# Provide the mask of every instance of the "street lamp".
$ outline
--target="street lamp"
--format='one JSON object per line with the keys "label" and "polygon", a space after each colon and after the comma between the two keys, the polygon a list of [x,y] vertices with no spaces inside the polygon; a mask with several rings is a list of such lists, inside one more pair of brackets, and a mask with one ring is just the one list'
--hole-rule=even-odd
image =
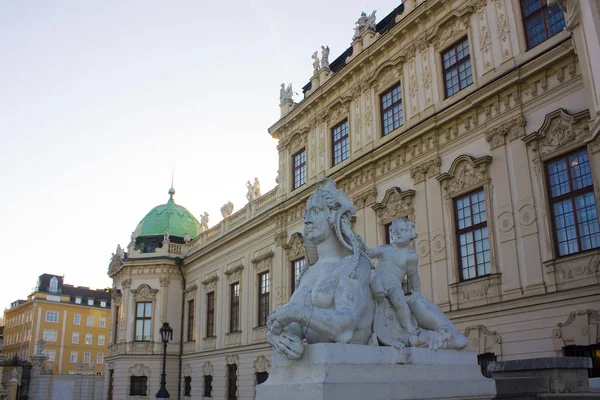
{"label": "street lamp", "polygon": [[162,327],[159,329],[163,345],[163,355],[162,372],[161,377],[160,388],[156,395],[156,400],[165,400],[170,399],[170,395],[166,389],[166,375],[165,371],[166,365],[166,354],[167,344],[169,340],[172,340],[173,336],[173,329],[170,327],[168,322],[164,322]]}

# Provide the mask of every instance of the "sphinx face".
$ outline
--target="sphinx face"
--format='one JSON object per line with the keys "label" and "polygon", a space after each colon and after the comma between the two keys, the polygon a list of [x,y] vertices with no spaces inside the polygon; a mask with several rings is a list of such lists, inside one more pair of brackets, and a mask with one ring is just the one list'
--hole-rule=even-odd
{"label": "sphinx face", "polygon": [[321,243],[328,239],[331,235],[335,235],[335,233],[329,222],[329,218],[332,213],[329,209],[325,201],[320,197],[313,197],[308,200],[304,218],[304,235],[305,239],[316,245]]}

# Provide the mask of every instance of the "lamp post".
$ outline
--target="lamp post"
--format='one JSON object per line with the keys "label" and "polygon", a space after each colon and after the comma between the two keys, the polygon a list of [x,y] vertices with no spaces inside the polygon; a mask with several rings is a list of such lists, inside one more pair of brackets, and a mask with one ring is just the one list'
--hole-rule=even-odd
{"label": "lamp post", "polygon": [[168,322],[164,322],[162,327],[160,329],[161,338],[163,343],[163,355],[162,372],[161,377],[160,388],[156,395],[156,400],[165,400],[170,399],[170,395],[166,389],[166,375],[165,371],[166,367],[166,354],[167,344],[169,340],[172,340],[173,336],[173,329],[170,327]]}

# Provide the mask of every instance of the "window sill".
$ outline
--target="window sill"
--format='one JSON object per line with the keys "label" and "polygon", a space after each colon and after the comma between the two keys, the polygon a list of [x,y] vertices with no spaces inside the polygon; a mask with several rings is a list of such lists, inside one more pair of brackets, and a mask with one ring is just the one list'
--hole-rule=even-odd
{"label": "window sill", "polygon": [[600,284],[600,248],[594,249],[555,258],[543,262],[547,274],[554,278],[554,283],[556,290],[565,290],[585,286]]}

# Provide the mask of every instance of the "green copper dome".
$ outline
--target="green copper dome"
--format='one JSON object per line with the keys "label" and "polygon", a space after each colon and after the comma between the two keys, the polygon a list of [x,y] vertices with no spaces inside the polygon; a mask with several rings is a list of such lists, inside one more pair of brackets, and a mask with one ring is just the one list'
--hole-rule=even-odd
{"label": "green copper dome", "polygon": [[141,221],[138,225],[135,231],[136,237],[163,236],[167,230],[169,235],[181,238],[184,238],[186,232],[188,232],[192,240],[197,237],[200,231],[200,225],[197,219],[185,208],[176,204],[173,199],[175,192],[172,187],[169,191],[170,198],[166,204],[160,205],[152,209]]}

